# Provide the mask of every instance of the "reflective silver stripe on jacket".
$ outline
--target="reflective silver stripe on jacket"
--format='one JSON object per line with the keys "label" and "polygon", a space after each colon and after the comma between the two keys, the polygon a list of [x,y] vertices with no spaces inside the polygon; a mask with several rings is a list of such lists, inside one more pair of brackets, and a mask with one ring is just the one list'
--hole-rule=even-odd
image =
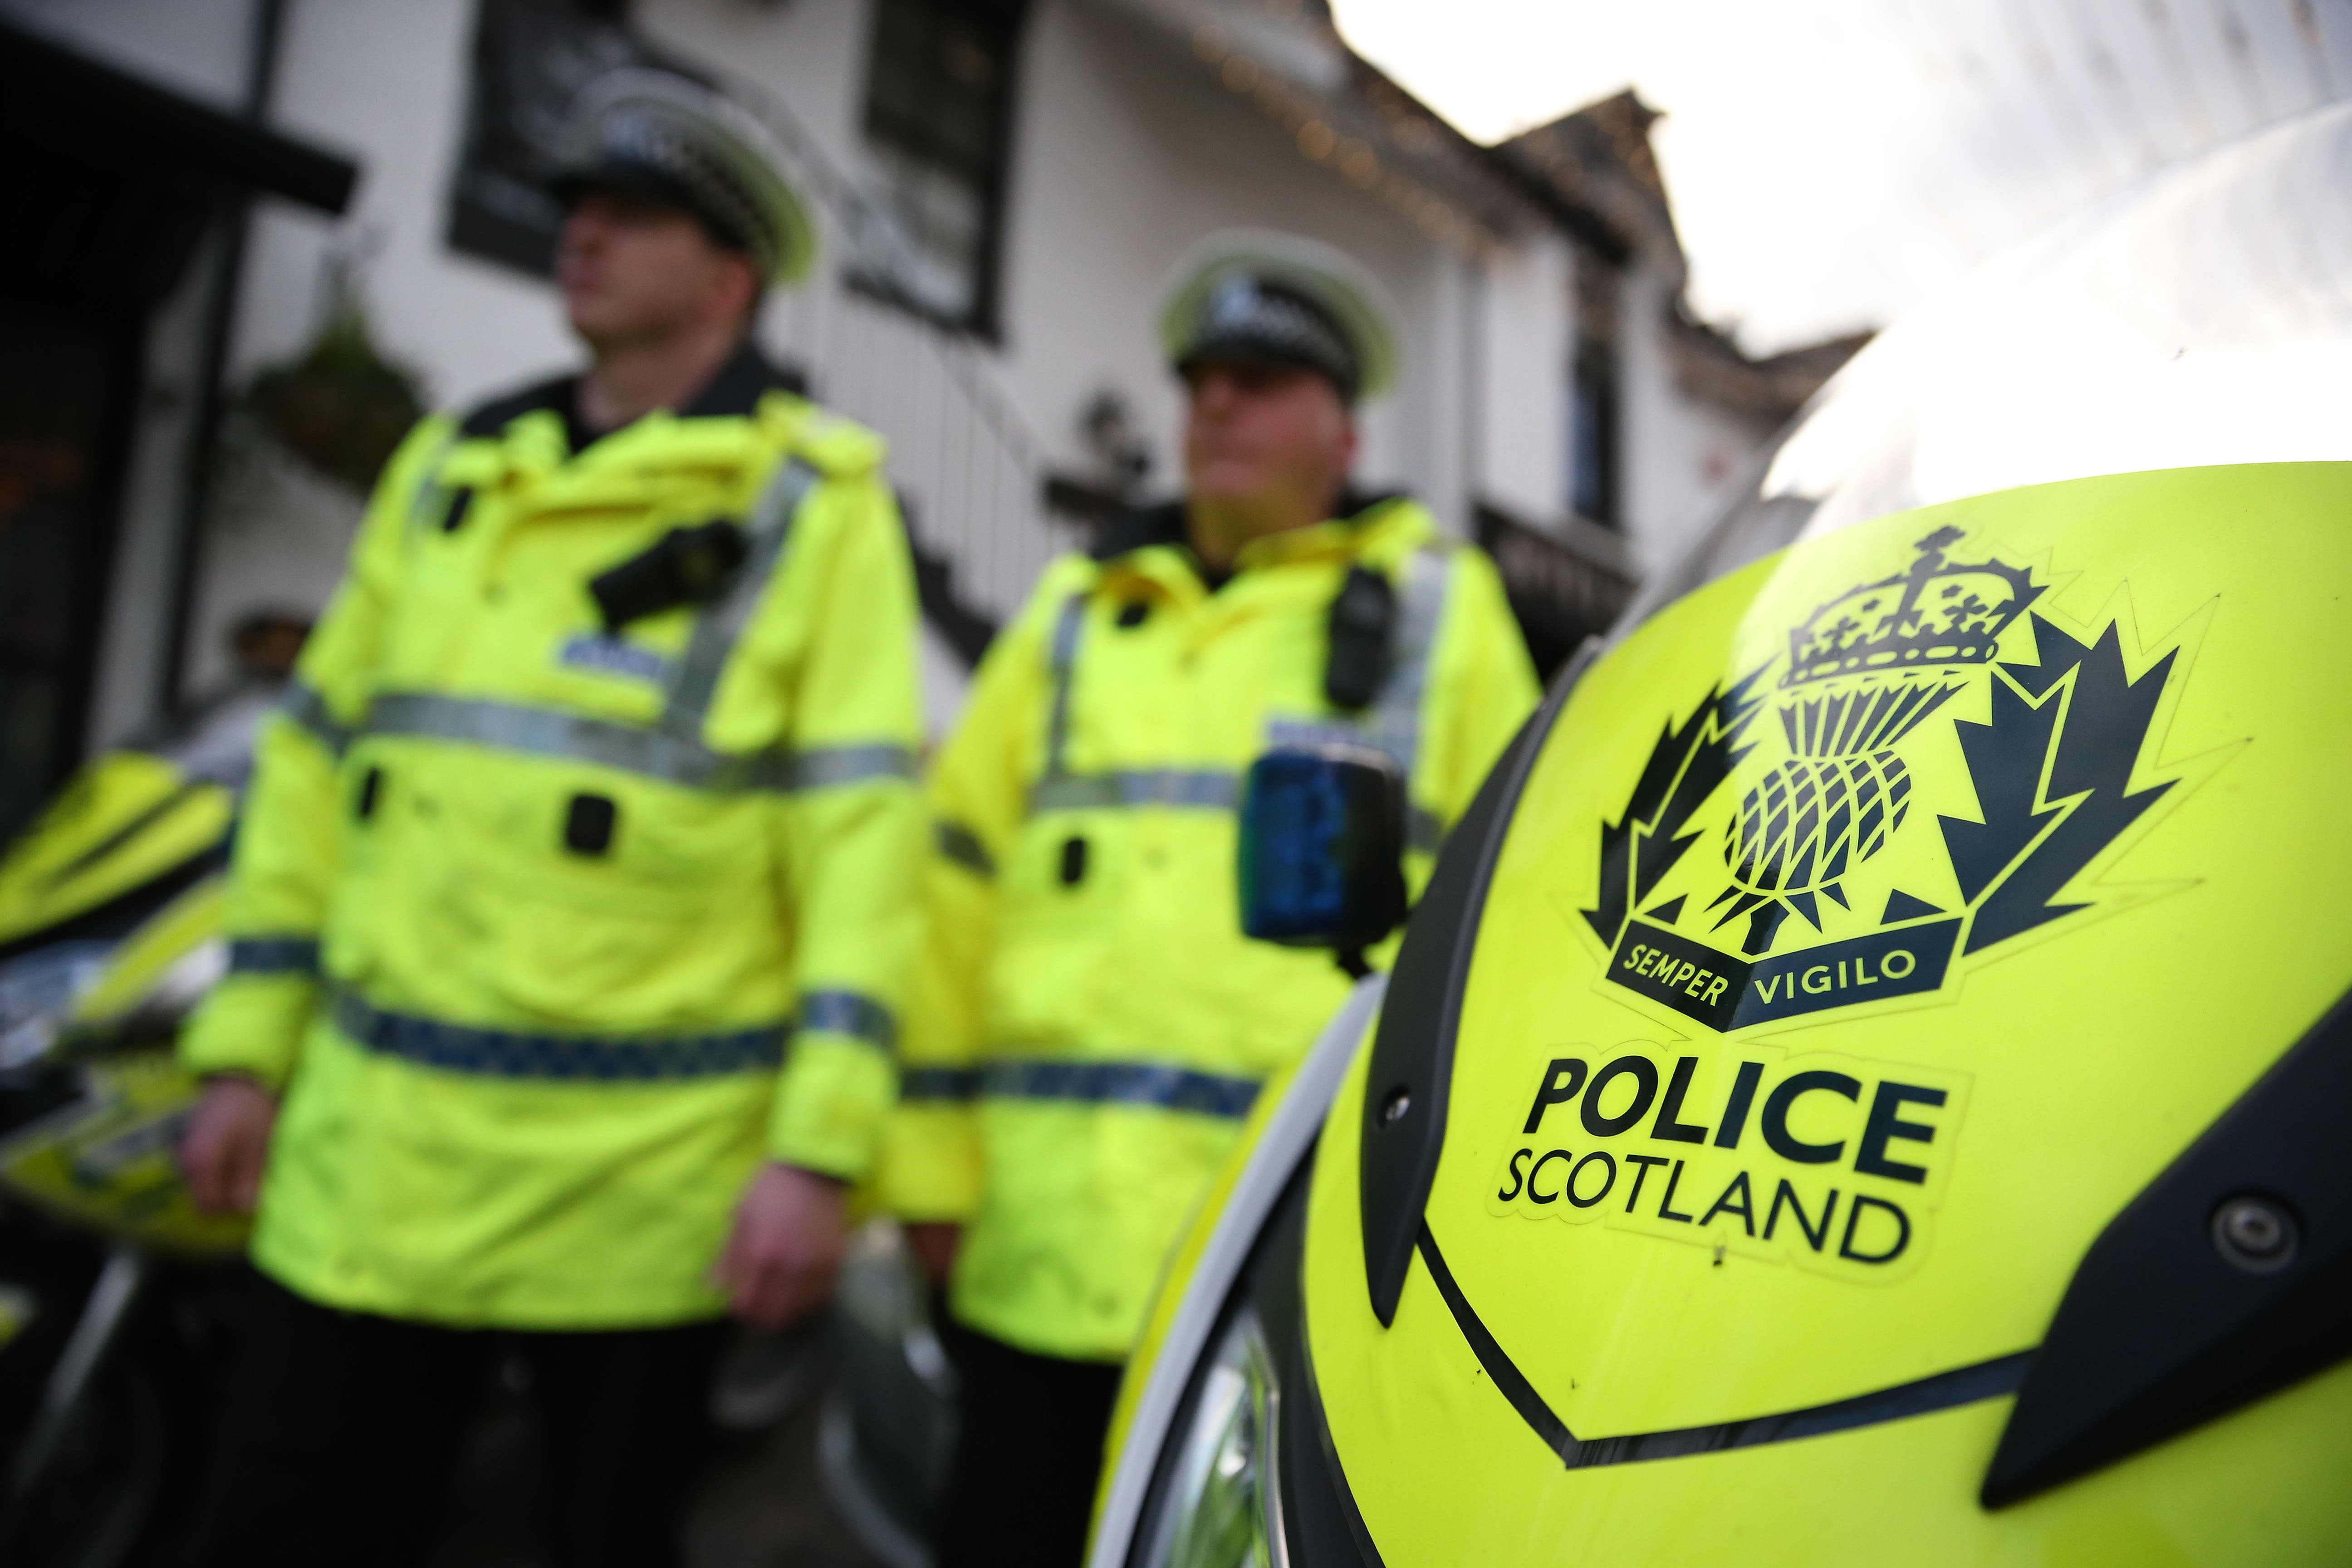
{"label": "reflective silver stripe on jacket", "polygon": [[718,684],[778,565],[798,509],[817,481],[817,472],[800,457],[786,457],[771,479],[749,518],[747,556],[730,585],[698,616],[688,647],[677,665],[660,722],[661,729],[684,741],[698,743]]}
{"label": "reflective silver stripe on jacket", "polygon": [[1406,814],[1406,842],[1409,849],[1434,855],[1442,848],[1446,830],[1443,822],[1434,813],[1418,805],[1409,805]]}
{"label": "reflective silver stripe on jacket", "polygon": [[446,503],[447,489],[441,484],[441,469],[455,447],[464,438],[460,428],[454,427],[445,431],[436,443],[430,458],[419,468],[419,479],[410,498],[410,524],[419,528],[436,519],[435,502]]}
{"label": "reflective silver stripe on jacket", "polygon": [[[1086,605],[1085,595],[1074,594],[1065,603],[1055,626],[1050,655],[1054,681],[1045,772],[1029,794],[1028,811],[1171,806],[1231,810],[1239,805],[1240,776],[1227,771],[1165,768],[1073,774],[1066,767],[1076,649]],[[1272,729],[1277,739],[1286,729],[1372,745],[1391,757],[1411,790],[1432,658],[1443,619],[1452,567],[1449,552],[1421,549],[1407,563],[1391,637],[1390,675],[1360,720],[1336,716],[1298,726],[1278,721]],[[1444,830],[1435,815],[1418,805],[1408,805],[1407,847],[1434,854]]]}
{"label": "reflective silver stripe on jacket", "polygon": [[1407,846],[1411,849],[1434,855],[1443,844],[1444,826],[1435,814],[1411,800],[1430,669],[1450,586],[1452,554],[1425,550],[1416,552],[1408,565],[1394,637],[1391,675],[1376,699],[1370,715],[1373,742],[1397,762],[1407,790]]}
{"label": "reflective silver stripe on jacket", "polygon": [[289,682],[279,700],[279,710],[293,722],[310,733],[333,755],[340,756],[352,739],[352,731],[335,721],[320,692],[296,679]]}
{"label": "reflective silver stripe on jacket", "polygon": [[1031,813],[1051,810],[1161,805],[1232,810],[1239,804],[1240,776],[1225,771],[1160,769],[1123,771],[1099,774],[1066,774],[1044,778],[1030,793]]}
{"label": "reflective silver stripe on jacket", "polygon": [[1066,598],[1056,621],[1050,649],[1050,666],[1055,682],[1049,721],[1045,777],[1050,779],[1064,775],[1076,657],[1087,604],[1087,595],[1074,594]]}
{"label": "reflective silver stripe on jacket", "polygon": [[390,693],[375,699],[360,732],[440,739],[593,763],[690,787],[723,791],[788,792],[916,776],[914,756],[906,747],[883,743],[730,757],[702,745],[701,731],[716,687],[780,561],[794,513],[819,477],[808,463],[793,456],[782,460],[752,511],[748,556],[728,589],[698,617],[688,648],[677,661],[662,716],[649,728],[515,703],[429,693]]}
{"label": "reflective silver stripe on jacket", "polygon": [[[1103,774],[1070,775],[1043,780],[1031,791],[1029,808],[1032,814],[1054,810],[1130,807],[1155,805],[1231,810],[1238,807],[1242,787],[1241,775],[1216,771],[1141,770]],[[1409,848],[1434,854],[1442,845],[1445,828],[1434,813],[1415,805],[1407,809],[1406,841]]]}
{"label": "reflective silver stripe on jacket", "polygon": [[1368,740],[1392,757],[1410,788],[1415,762],[1430,665],[1442,621],[1451,569],[1450,553],[1423,550],[1415,552],[1408,563],[1399,596],[1397,618],[1391,634],[1391,672],[1360,723]]}
{"label": "reflective silver stripe on jacket", "polygon": [[766,786],[792,790],[810,790],[887,779],[913,780],[918,775],[915,757],[908,748],[885,742],[830,748],[813,748],[779,755],[777,768],[780,783]]}
{"label": "reflective silver stripe on jacket", "polygon": [[429,693],[386,693],[374,700],[361,732],[364,735],[433,739],[600,765],[688,787],[724,792],[788,792],[915,776],[914,757],[904,746],[877,744],[730,757],[664,731],[521,704]]}

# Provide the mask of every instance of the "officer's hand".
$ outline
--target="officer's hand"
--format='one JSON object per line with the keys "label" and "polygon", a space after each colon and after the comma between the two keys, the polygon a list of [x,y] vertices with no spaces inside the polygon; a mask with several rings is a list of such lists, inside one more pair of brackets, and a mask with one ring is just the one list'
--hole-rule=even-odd
{"label": "officer's hand", "polygon": [[932,1286],[944,1289],[948,1284],[961,1243],[962,1226],[954,1222],[907,1222],[902,1226],[909,1249]]}
{"label": "officer's hand", "polygon": [[209,1079],[180,1146],[180,1158],[195,1205],[207,1212],[249,1212],[256,1205],[278,1107],[277,1098],[255,1080],[235,1075]]}
{"label": "officer's hand", "polygon": [[830,1297],[845,1252],[845,1193],[840,1181],[772,1162],[761,1170],[741,1201],[730,1241],[714,1272],[715,1282],[730,1295],[732,1312],[754,1328],[771,1331],[787,1326],[824,1303]]}

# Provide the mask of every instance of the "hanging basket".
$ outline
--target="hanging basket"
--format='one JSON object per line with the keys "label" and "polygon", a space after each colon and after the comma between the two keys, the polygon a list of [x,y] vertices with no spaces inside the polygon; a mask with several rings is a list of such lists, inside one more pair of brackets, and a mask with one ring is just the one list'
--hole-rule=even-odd
{"label": "hanging basket", "polygon": [[411,371],[384,358],[376,349],[363,314],[352,304],[336,311],[300,358],[263,368],[255,376],[247,397],[248,406],[276,439],[319,471],[362,493],[371,489],[386,461],[425,410],[418,382]]}

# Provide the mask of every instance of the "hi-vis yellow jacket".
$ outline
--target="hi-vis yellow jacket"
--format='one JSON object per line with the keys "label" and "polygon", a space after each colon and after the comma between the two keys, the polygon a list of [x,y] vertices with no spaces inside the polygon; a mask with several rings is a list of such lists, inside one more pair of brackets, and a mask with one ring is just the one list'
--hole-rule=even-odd
{"label": "hi-vis yellow jacket", "polygon": [[[1423,508],[1391,500],[1346,519],[1252,542],[1233,578],[1213,594],[1183,545],[1174,509],[1139,518],[1140,536],[1050,566],[1032,603],[987,655],[966,714],[935,764],[929,932],[907,1029],[902,1092],[880,1178],[883,1199],[906,1218],[968,1221],[951,1297],[959,1319],[1036,1352],[1088,1360],[1123,1357],[1139,1331],[1163,1255],[1230,1147],[1262,1083],[1295,1062],[1349,989],[1331,954],[1250,941],[1240,933],[1235,868],[1237,786],[1251,760],[1287,734],[1339,731],[1382,746],[1407,770],[1412,833],[1407,885],[1418,892],[1436,844],[1536,700],[1534,673],[1490,563],[1443,539]],[[1323,697],[1329,607],[1351,565],[1385,572],[1396,589],[1389,679],[1360,715],[1335,712]]]}
{"label": "hi-vis yellow jacket", "polygon": [[[286,1089],[253,1240],[257,1266],[303,1295],[336,1307],[456,1324],[584,1328],[683,1322],[721,1310],[707,1279],[746,1181],[766,1156],[850,1178],[869,1168],[895,1092],[894,1037],[916,938],[925,814],[912,775],[918,721],[911,573],[876,437],[793,396],[747,352],[680,417],[658,412],[573,452],[562,383],[490,405],[464,423],[428,419],[394,458],[356,543],[349,575],[303,656],[294,701],[268,725],[236,846],[228,914],[233,964],[182,1046],[192,1069],[247,1072]],[[720,517],[744,525],[750,554],[717,596],[604,630],[587,582],[680,528]]]}

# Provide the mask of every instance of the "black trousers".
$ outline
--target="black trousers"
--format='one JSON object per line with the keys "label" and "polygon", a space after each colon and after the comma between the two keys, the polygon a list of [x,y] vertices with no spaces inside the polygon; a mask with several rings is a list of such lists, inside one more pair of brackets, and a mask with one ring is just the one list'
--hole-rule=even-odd
{"label": "black trousers", "polygon": [[1082,1563],[1105,1443],[1121,1373],[1120,1363],[1071,1361],[1028,1352],[942,1318],[944,1343],[961,1378],[961,1434],[936,1536],[938,1568],[1078,1568]]}
{"label": "black trousers", "polygon": [[548,1561],[560,1568],[666,1568],[678,1560],[679,1520],[703,1450],[709,1379],[726,1331],[723,1321],[635,1331],[524,1333],[456,1330],[327,1309],[260,1279],[226,1405],[198,1560],[225,1568],[397,1568],[426,1556],[466,1436],[500,1356],[520,1352],[530,1364],[543,1455],[542,1528]]}

